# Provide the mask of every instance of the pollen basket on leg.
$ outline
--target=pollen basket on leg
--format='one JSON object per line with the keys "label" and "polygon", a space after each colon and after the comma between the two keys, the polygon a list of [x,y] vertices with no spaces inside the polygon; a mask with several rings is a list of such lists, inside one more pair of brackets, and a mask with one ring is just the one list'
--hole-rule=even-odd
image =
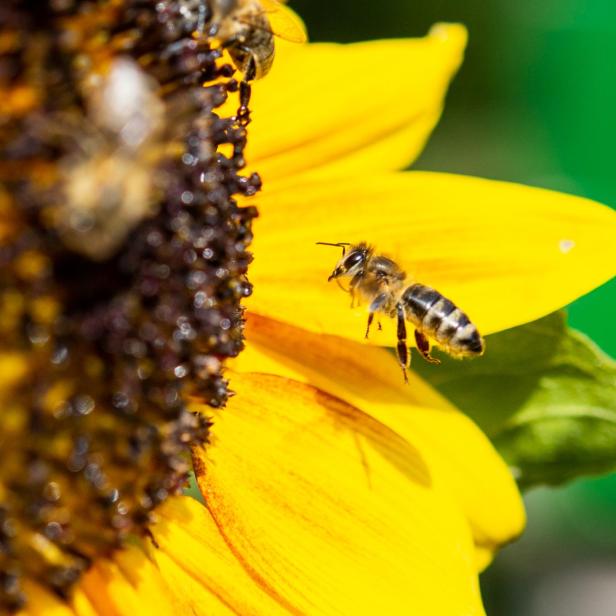
{"label": "pollen basket on leg", "polygon": [[[208,422],[185,406],[186,389],[216,407],[225,403],[228,387],[220,372],[224,358],[238,354],[242,345],[242,299],[251,292],[246,276],[254,208],[239,208],[233,196],[254,194],[260,187],[259,177],[242,177],[249,96],[205,36],[193,36],[207,16],[199,8],[203,3],[135,0],[33,2],[12,0],[1,5],[0,106],[0,435],[3,457],[0,473],[0,612],[17,610],[27,601],[22,580],[34,581],[64,598],[92,560],[109,554],[129,535],[142,535],[156,505],[181,489],[189,469],[187,452],[190,445],[207,441]],[[225,119],[216,111],[231,95],[243,112]]]}

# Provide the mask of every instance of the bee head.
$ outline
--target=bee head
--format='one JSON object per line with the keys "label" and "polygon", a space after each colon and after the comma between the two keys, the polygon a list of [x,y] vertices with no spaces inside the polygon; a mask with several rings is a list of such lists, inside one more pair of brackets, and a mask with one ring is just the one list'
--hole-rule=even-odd
{"label": "bee head", "polygon": [[[343,276],[353,276],[364,268],[370,250],[368,246],[364,243],[352,246],[348,243],[343,242],[332,244],[333,243],[318,242],[318,244],[325,245],[336,246],[342,248],[342,257],[337,264],[333,272],[328,278],[328,282]],[[347,253],[346,246],[350,246]]]}

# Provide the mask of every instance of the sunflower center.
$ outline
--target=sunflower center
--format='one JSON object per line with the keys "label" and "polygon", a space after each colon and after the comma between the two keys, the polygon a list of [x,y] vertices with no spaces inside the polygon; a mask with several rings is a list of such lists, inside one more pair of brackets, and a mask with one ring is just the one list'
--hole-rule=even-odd
{"label": "sunflower center", "polygon": [[[249,92],[204,36],[197,36],[200,3],[132,0],[31,2],[11,0],[0,7],[0,247],[0,448],[0,612],[16,610],[25,602],[24,578],[64,596],[93,559],[110,554],[127,536],[143,534],[156,505],[182,488],[190,469],[187,452],[190,445],[207,441],[208,420],[185,407],[186,390],[215,407],[225,403],[228,387],[220,372],[223,359],[238,354],[242,344],[242,299],[251,293],[246,276],[254,208],[239,208],[234,197],[254,194],[260,187],[260,178],[242,176]],[[237,113],[225,116],[220,107],[235,96]]]}

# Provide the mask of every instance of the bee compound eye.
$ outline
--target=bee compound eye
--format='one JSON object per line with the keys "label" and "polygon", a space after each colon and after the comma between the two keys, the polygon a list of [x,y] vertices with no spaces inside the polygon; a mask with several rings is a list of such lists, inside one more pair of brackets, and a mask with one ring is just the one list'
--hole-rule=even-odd
{"label": "bee compound eye", "polygon": [[364,254],[359,251],[352,251],[346,258],[344,262],[344,267],[349,270],[364,261]]}

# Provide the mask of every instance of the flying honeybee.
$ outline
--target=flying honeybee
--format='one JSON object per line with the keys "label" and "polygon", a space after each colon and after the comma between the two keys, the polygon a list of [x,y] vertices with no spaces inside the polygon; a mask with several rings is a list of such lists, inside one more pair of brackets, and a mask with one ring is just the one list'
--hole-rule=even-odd
{"label": "flying honeybee", "polygon": [[208,20],[207,35],[218,38],[226,49],[237,67],[244,75],[246,81],[261,78],[268,73],[273,63],[275,50],[274,43],[274,35],[290,42],[302,43],[306,41],[306,33],[303,25],[297,16],[283,4],[274,0],[209,0],[209,8],[211,16]]}
{"label": "flying honeybee", "polygon": [[417,349],[428,362],[438,364],[439,360],[430,355],[430,339],[434,339],[441,348],[454,357],[462,358],[482,355],[484,351],[484,342],[476,327],[456,305],[433,288],[417,283],[408,284],[407,275],[395,262],[386,256],[375,254],[374,248],[363,242],[358,244],[317,242],[318,244],[342,247],[342,256],[327,281],[350,277],[349,292],[355,302],[356,297],[369,301],[369,312],[366,333],[367,338],[376,312],[397,319],[397,352],[404,378],[407,383],[406,367],[409,359],[406,341],[406,319],[414,326]]}

